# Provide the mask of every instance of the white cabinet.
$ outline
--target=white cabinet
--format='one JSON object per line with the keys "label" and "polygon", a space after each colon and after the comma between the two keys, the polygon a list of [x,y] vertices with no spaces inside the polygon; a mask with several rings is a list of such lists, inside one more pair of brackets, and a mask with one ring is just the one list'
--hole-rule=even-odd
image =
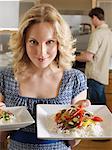
{"label": "white cabinet", "polygon": [[61,12],[65,14],[84,14],[82,13],[86,14],[85,13],[87,14],[88,12],[92,7],[92,0],[40,0],[40,3],[47,3],[51,4],[55,7]]}
{"label": "white cabinet", "polygon": [[12,30],[11,31],[17,30],[20,19],[26,11],[34,5],[34,1],[30,1],[26,0],[26,1],[21,0],[19,1],[20,0],[10,1],[2,1],[0,0],[0,34],[3,30],[3,32],[7,30],[7,31],[10,30],[8,31]]}
{"label": "white cabinet", "polygon": [[18,27],[19,13],[19,1],[0,1],[0,30],[3,29],[13,28],[17,28]]}
{"label": "white cabinet", "polygon": [[112,0],[97,0],[97,6],[101,7],[101,9],[102,7],[105,13],[105,20],[107,24],[108,24],[111,29],[112,29],[112,14],[111,16],[112,12]]}

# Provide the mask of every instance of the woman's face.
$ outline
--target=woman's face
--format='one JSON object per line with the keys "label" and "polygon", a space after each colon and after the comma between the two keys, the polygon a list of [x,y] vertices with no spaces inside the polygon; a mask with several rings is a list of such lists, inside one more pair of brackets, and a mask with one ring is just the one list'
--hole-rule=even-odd
{"label": "woman's face", "polygon": [[58,44],[57,40],[55,36],[54,28],[53,27],[50,23],[46,22],[42,22],[44,23],[37,23],[31,26],[28,30],[26,34],[26,41],[25,39],[26,45],[26,50],[27,54],[33,65],[34,65],[38,68],[43,69],[49,66],[55,58],[57,54],[57,50]]}

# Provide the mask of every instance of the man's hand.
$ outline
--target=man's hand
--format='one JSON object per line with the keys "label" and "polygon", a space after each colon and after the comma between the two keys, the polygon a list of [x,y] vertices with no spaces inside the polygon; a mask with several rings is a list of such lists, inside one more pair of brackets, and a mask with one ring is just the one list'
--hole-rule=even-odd
{"label": "man's hand", "polygon": [[84,51],[79,54],[81,55],[77,55],[75,59],[80,62],[83,62],[92,61],[92,60],[94,56],[94,54],[88,51]]}

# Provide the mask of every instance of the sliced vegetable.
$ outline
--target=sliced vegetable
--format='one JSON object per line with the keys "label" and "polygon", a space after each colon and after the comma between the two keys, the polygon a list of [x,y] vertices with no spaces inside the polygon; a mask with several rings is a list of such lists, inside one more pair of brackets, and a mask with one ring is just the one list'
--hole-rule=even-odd
{"label": "sliced vegetable", "polygon": [[93,118],[90,118],[94,121],[100,122],[104,120],[102,118],[97,116],[93,116]]}
{"label": "sliced vegetable", "polygon": [[91,124],[95,124],[95,122],[99,122],[104,120],[103,119],[97,116],[95,116],[91,113],[87,112],[82,106],[78,107],[72,106],[68,109],[64,109],[59,112],[55,115],[55,120],[58,125],[58,127],[62,129],[62,130],[66,130],[75,128],[86,127],[90,125]]}
{"label": "sliced vegetable", "polygon": [[14,117],[14,114],[8,111],[3,111],[5,110],[0,109],[0,119],[4,119],[2,120],[6,121],[10,120],[13,115]]}
{"label": "sliced vegetable", "polygon": [[82,126],[86,127],[90,125],[91,124],[96,123],[94,121],[90,119],[85,119],[87,120],[83,121]]}

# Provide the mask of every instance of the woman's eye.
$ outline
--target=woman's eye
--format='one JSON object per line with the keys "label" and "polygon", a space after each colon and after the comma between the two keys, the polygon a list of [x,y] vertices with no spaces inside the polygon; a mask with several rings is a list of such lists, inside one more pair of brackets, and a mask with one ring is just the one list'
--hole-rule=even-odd
{"label": "woman's eye", "polygon": [[34,40],[30,40],[29,42],[33,45],[37,45],[38,43],[38,42]]}
{"label": "woman's eye", "polygon": [[48,43],[46,44],[52,44],[56,42],[54,40],[50,40],[46,42]]}

